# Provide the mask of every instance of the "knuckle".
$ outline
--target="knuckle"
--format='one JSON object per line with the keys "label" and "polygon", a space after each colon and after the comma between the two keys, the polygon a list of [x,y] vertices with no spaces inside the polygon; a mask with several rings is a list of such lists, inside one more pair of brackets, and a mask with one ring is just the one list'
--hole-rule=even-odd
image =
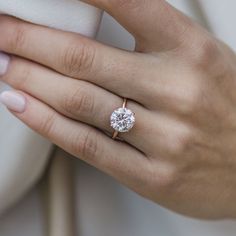
{"label": "knuckle", "polygon": [[195,133],[193,128],[189,127],[186,125],[182,124],[178,124],[178,128],[176,125],[175,129],[169,138],[167,144],[169,152],[172,156],[176,156],[178,157],[186,154],[194,142]]}
{"label": "knuckle", "polygon": [[72,147],[72,150],[79,155],[80,155],[80,157],[88,162],[93,162],[94,158],[96,158],[98,155],[99,147],[98,134],[97,134],[92,130],[91,129],[85,132],[82,136],[81,133],[77,139],[76,138]]}
{"label": "knuckle", "polygon": [[62,64],[62,67],[65,73],[74,77],[81,76],[88,73],[92,69],[94,61],[95,55],[95,48],[90,44],[84,40],[81,40],[80,43],[76,42],[72,42],[64,51],[62,57],[62,62],[59,64]]}
{"label": "knuckle", "polygon": [[181,80],[177,81],[173,87],[173,83],[169,88],[170,88],[167,92],[165,96],[166,99],[176,111],[182,115],[187,116],[191,115],[198,111],[201,105],[202,95],[204,90],[206,89],[200,81],[199,83],[199,76],[194,74],[194,75],[187,77],[189,76],[182,77]]}
{"label": "knuckle", "polygon": [[[34,78],[32,77],[33,75],[32,68],[29,63],[22,63],[22,61],[17,59],[13,56],[11,56],[11,64],[6,74],[3,76],[2,80],[15,88],[24,90],[28,90],[27,89],[31,83],[30,84],[30,79]],[[17,76],[17,80],[16,78]]]}
{"label": "knuckle", "polygon": [[204,36],[199,40],[198,41],[194,47],[191,53],[191,56],[193,64],[195,68],[200,69],[204,69],[204,70],[208,68],[208,70],[210,65],[216,66],[215,65],[215,63],[219,57],[219,50],[218,43],[215,39],[210,36],[206,35],[208,36]]}
{"label": "knuckle", "polygon": [[74,115],[75,116],[79,114],[81,115],[79,116],[88,115],[86,114],[92,115],[94,110],[94,98],[92,94],[88,92],[88,90],[81,88],[72,89],[75,90],[69,95],[67,94],[65,99],[64,100],[63,110],[68,114]]}
{"label": "knuckle", "polygon": [[160,190],[164,191],[169,189],[178,181],[180,173],[179,172],[178,168],[173,165],[164,163],[158,163],[158,165],[155,165],[150,168],[149,175],[149,179],[148,183],[152,184],[149,187],[152,189],[157,188]]}
{"label": "knuckle", "polygon": [[26,30],[22,23],[18,23],[14,25],[13,35],[12,36],[9,40],[9,46],[12,51],[15,52],[19,51],[19,49],[23,49],[26,44]]}
{"label": "knuckle", "polygon": [[179,177],[179,173],[176,168],[172,168],[174,167],[167,169],[166,168],[165,172],[162,172],[159,176],[158,180],[157,181],[158,186],[162,188],[163,189],[169,189],[178,181]]}
{"label": "knuckle", "polygon": [[19,69],[18,76],[19,74],[19,79],[14,79],[14,86],[15,86],[20,89],[27,89],[29,87],[30,83],[30,79],[32,78],[32,74],[31,67],[27,65],[22,65],[24,64],[20,65],[19,64]]}
{"label": "knuckle", "polygon": [[181,101],[182,102],[181,104],[177,104],[177,112],[181,114],[182,116],[189,117],[193,115],[198,109],[197,110],[198,103],[197,98],[193,97],[189,97],[189,101],[185,96]]}
{"label": "knuckle", "polygon": [[41,119],[41,121],[36,129],[36,132],[38,132],[46,136],[46,137],[50,137],[54,129],[54,126],[56,117],[56,113],[52,112],[50,113],[45,117],[47,118]]}
{"label": "knuckle", "polygon": [[203,103],[204,95],[204,90],[196,85],[195,83],[195,88],[189,91],[185,94],[182,94],[182,96],[180,100],[181,104],[180,103],[176,104],[176,105],[178,109],[178,113],[179,111],[181,115],[188,117],[196,116],[196,113],[200,111],[202,107]]}

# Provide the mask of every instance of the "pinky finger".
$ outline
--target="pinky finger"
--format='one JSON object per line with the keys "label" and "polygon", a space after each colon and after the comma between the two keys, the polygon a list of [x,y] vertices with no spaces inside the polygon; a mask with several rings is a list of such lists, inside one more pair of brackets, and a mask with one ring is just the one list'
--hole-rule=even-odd
{"label": "pinky finger", "polygon": [[31,96],[22,92],[6,91],[1,94],[0,97],[1,102],[19,119],[38,133],[47,138],[71,154],[92,165],[117,179],[127,185],[134,187],[140,179],[144,177],[139,174],[144,173],[143,169],[148,160],[145,156],[135,149],[124,143],[120,142],[116,142],[100,131],[83,123],[72,120],[58,113],[50,107]]}

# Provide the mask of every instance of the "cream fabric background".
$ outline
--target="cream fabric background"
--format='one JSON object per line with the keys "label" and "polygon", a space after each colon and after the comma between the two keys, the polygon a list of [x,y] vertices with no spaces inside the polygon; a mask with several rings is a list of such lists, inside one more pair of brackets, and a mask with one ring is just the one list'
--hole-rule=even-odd
{"label": "cream fabric background", "polygon": [[[235,221],[208,222],[189,219],[172,213],[138,196],[102,173],[74,159],[77,170],[76,195],[77,203],[76,207],[77,213],[78,231],[78,235],[85,236],[129,236],[133,235],[138,236],[154,236],[158,235],[167,236],[228,236],[232,236],[236,234],[236,226]],[[218,36],[223,39],[236,49],[236,32],[234,28],[236,3],[234,0],[219,1],[211,0],[173,0],[169,1],[205,25],[210,26],[212,31]],[[39,236],[44,236],[44,223],[38,189],[36,187],[32,192],[14,208],[6,214],[0,218],[0,236],[26,236],[30,235]],[[131,36],[125,31],[107,15],[105,14],[99,34],[98,40],[128,49],[133,49],[133,41]]]}
{"label": "cream fabric background", "polygon": [[[0,106],[0,166],[0,214],[25,194],[25,193],[41,176],[48,162],[50,150],[52,146],[50,142],[32,131],[14,117],[2,106]],[[74,32],[77,32],[90,37],[94,37],[97,31],[101,18],[101,10],[97,9],[82,2],[75,0],[9,0],[11,1],[0,0],[0,12],[4,14],[9,14],[33,23],[45,25],[51,27]],[[3,83],[0,82],[0,91],[6,89]]]}

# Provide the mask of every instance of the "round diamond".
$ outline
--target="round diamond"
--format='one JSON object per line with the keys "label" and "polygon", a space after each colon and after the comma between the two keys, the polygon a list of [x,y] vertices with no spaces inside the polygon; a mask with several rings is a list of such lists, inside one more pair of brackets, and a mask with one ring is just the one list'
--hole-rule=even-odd
{"label": "round diamond", "polygon": [[135,118],[134,113],[130,110],[126,108],[117,108],[112,114],[110,119],[111,127],[117,131],[120,132],[128,132],[133,127],[135,122]]}

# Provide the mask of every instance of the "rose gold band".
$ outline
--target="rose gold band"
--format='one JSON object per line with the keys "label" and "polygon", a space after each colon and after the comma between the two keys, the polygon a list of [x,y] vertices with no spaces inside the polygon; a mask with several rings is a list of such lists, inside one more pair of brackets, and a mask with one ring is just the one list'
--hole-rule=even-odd
{"label": "rose gold band", "polygon": [[[123,102],[122,108],[126,108],[127,104],[127,98],[125,98],[124,97]],[[118,131],[114,131],[112,138],[112,139],[116,139],[119,133]]]}

